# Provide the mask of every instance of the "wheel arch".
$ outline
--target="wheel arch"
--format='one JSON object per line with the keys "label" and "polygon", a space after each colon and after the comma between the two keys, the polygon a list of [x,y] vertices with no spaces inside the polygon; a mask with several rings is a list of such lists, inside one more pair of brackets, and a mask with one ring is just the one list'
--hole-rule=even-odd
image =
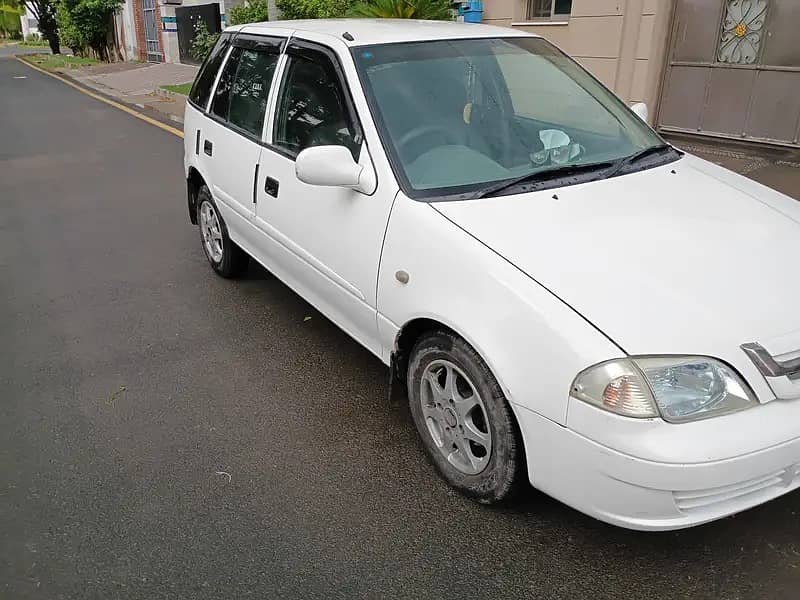
{"label": "wheel arch", "polygon": [[205,180],[198,170],[193,165],[189,169],[187,177],[187,202],[190,220],[192,224],[197,225],[197,210],[196,201],[198,192],[203,185],[207,185]]}
{"label": "wheel arch", "polygon": [[396,333],[394,345],[391,355],[390,364],[394,374],[405,384],[410,355],[416,342],[425,334],[434,331],[446,331],[459,337],[472,347],[485,363],[494,376],[507,399],[511,403],[510,391],[502,380],[492,362],[477,341],[463,332],[460,328],[437,315],[420,315],[407,320]]}
{"label": "wheel arch", "polygon": [[477,344],[472,339],[444,320],[434,316],[420,316],[411,319],[401,326],[395,337],[394,349],[391,355],[390,366],[391,373],[405,386],[406,382],[410,356],[415,344],[426,334],[435,331],[444,331],[452,334],[464,340],[477,354],[485,363],[500,387],[511,410],[519,438],[522,442],[522,459],[524,470],[528,472],[528,462],[529,450],[527,437],[522,434],[521,420],[518,411],[522,410],[511,399],[508,389],[498,375],[496,370]]}
{"label": "wheel arch", "polygon": [[441,321],[428,317],[417,317],[406,322],[398,331],[395,337],[394,348],[392,354],[392,363],[395,376],[405,384],[411,352],[414,346],[421,337],[429,332],[442,330],[450,332],[466,340],[466,338],[452,328]]}

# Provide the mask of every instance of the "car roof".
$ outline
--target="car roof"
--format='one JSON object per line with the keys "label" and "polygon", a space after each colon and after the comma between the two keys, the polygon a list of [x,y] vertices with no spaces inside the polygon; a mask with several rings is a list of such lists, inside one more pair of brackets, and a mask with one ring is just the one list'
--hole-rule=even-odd
{"label": "car roof", "polygon": [[[284,20],[256,23],[230,27],[227,31],[235,31],[245,28],[248,33],[261,33],[267,36],[273,29],[294,30],[301,38],[303,32],[312,32],[337,38],[350,46],[357,46],[388,43],[453,39],[496,37],[539,37],[532,34],[505,27],[447,21],[433,21],[402,19],[360,19],[349,19]],[[342,37],[345,32],[349,33],[353,40]]]}

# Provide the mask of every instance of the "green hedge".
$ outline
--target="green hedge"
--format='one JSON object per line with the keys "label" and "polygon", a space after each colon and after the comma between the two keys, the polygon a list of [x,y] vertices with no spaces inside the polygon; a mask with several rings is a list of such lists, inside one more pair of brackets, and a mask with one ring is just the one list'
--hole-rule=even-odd
{"label": "green hedge", "polygon": [[281,11],[281,19],[288,19],[338,18],[345,16],[351,4],[350,0],[276,0],[276,5]]}
{"label": "green hedge", "polygon": [[12,7],[4,5],[0,5],[0,35],[4,37],[19,38],[21,35],[21,25],[20,18],[24,12],[22,9]]}

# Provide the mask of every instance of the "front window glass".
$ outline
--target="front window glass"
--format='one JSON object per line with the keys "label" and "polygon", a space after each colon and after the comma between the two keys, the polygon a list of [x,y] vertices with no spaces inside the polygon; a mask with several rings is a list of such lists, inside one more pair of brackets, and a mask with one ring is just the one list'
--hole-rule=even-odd
{"label": "front window glass", "polygon": [[386,145],[405,185],[415,197],[454,194],[480,190],[490,184],[565,167],[605,165],[664,143],[618,99],[569,58],[541,38],[496,38],[379,45],[353,49],[353,53]]}
{"label": "front window glass", "polygon": [[356,130],[346,107],[343,91],[333,65],[326,56],[319,54],[319,60],[311,60],[305,57],[291,56],[275,122],[274,144],[294,156],[307,147],[323,145],[345,145],[357,160],[358,148]]}

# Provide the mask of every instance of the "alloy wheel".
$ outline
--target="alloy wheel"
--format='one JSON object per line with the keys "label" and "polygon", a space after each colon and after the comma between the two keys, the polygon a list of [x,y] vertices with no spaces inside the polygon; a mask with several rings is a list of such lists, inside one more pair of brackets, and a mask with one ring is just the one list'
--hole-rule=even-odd
{"label": "alloy wheel", "polygon": [[215,207],[206,200],[202,202],[200,209],[200,224],[204,245],[208,255],[213,262],[220,263],[223,256],[223,242],[220,224]]}
{"label": "alloy wheel", "polygon": [[475,475],[481,472],[488,464],[492,448],[492,438],[485,406],[475,386],[466,374],[452,362],[445,360],[434,360],[426,367],[421,379],[420,401],[427,428],[437,448],[450,464],[464,474]]}

